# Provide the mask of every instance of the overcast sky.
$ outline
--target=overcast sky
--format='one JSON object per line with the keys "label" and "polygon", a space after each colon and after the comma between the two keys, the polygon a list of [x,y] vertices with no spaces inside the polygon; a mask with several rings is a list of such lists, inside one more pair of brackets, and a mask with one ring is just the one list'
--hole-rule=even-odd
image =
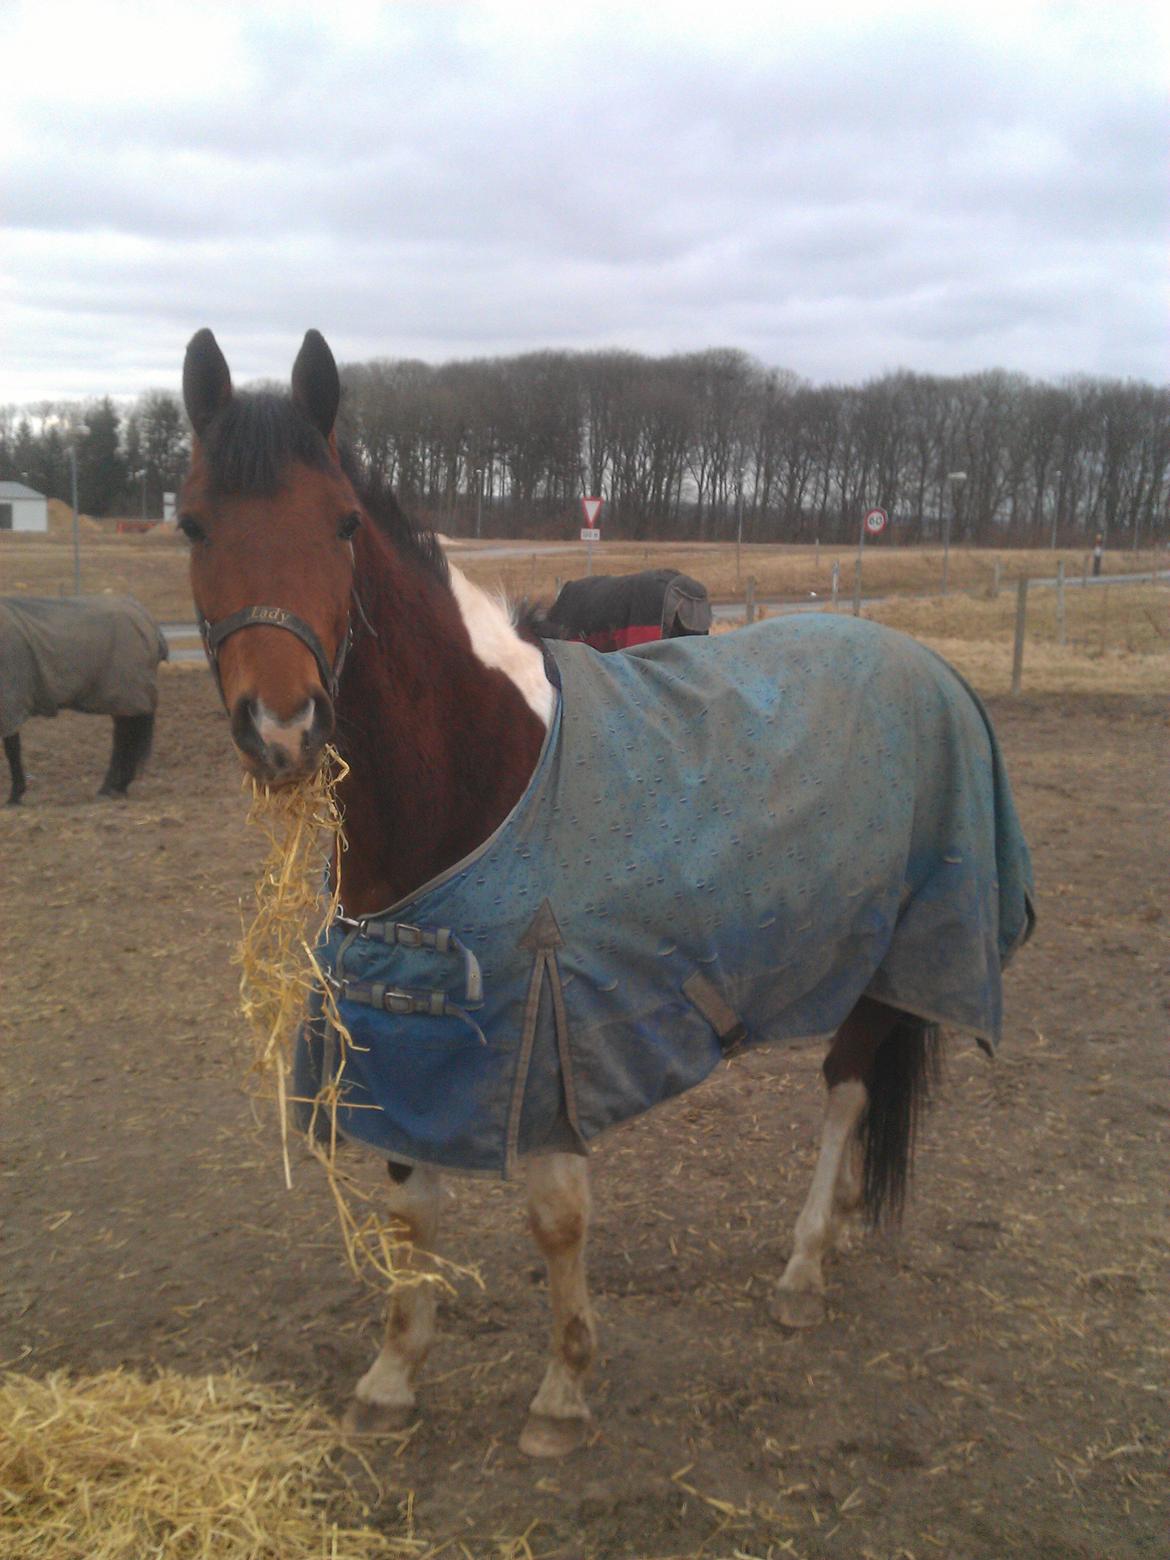
{"label": "overcast sky", "polygon": [[546,348],[622,347],[658,353],[731,345],[815,381],[856,381],[900,367],[947,375],[998,366],[1049,379],[1080,373],[1170,381],[1167,297],[1170,4],[904,4],[672,2],[653,20],[650,5],[330,4],[0,3],[3,249],[0,253],[0,403],[177,387],[185,341],[202,324],[214,328],[238,379],[286,375],[305,328],[322,328],[341,361],[404,356],[433,361]]}

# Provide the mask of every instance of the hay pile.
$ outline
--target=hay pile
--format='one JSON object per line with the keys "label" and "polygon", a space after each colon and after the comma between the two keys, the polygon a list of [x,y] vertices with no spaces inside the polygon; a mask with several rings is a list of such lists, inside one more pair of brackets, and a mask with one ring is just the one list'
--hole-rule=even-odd
{"label": "hay pile", "polygon": [[[58,499],[50,498],[47,503],[48,535],[55,537],[71,535],[73,526],[73,511],[70,505]],[[85,535],[100,535],[103,529],[101,522],[81,512],[78,518],[79,533]]]}
{"label": "hay pile", "polygon": [[322,1483],[339,1488],[330,1459],[337,1435],[322,1417],[237,1374],[193,1379],[166,1371],[150,1382],[122,1370],[74,1381],[61,1372],[42,1380],[10,1373],[0,1380],[0,1551],[7,1560],[143,1560],[150,1555],[184,1560],[369,1560],[374,1556],[416,1556],[425,1544],[338,1525],[319,1489]]}

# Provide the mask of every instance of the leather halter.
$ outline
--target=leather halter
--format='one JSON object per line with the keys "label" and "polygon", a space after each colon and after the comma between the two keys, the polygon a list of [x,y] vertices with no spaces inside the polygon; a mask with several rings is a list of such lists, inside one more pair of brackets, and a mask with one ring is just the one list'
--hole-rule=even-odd
{"label": "leather halter", "polygon": [[[255,605],[238,610],[212,624],[198,612],[198,624],[204,648],[223,702],[226,706],[218,661],[220,645],[233,633],[254,626],[282,628],[293,634],[305,644],[315,659],[322,683],[332,700],[336,699],[340,677],[353,636],[352,617],[341,640],[332,667],[328,661],[317,634],[304,620],[284,608],[262,605]],[[364,622],[365,617],[358,602],[358,610]]]}

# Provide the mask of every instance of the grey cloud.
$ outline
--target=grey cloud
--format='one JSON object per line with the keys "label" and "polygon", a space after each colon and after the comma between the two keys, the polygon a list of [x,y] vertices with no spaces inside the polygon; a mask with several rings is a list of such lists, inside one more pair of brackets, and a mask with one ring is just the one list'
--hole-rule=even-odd
{"label": "grey cloud", "polygon": [[[680,41],[665,30],[622,37],[585,22],[569,49],[536,58],[484,37],[485,23],[461,8],[409,8],[391,19],[381,53],[358,52],[300,14],[278,26],[258,13],[245,21],[247,91],[189,90],[139,108],[132,94],[31,108],[25,154],[7,180],[8,292],[14,303],[4,376],[50,378],[131,374],[136,353],[148,383],[197,324],[232,333],[258,374],[283,372],[287,342],[311,322],[331,331],[346,355],[417,354],[435,358],[554,345],[624,345],[657,352],[728,343],[814,378],[855,378],[898,365],[943,372],[996,365],[1052,376],[1079,370],[1165,378],[1166,332],[1158,271],[1167,218],[1161,167],[1168,113],[1146,70],[1121,75],[1075,40],[1014,53],[966,20],[921,21],[914,30],[777,34],[753,51]],[[4,381],[0,400],[21,397]]]}

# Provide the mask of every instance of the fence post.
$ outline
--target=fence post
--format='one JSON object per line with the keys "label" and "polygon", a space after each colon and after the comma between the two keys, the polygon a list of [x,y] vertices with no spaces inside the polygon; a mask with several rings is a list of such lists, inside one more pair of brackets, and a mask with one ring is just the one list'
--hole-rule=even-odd
{"label": "fence post", "polygon": [[745,623],[749,625],[755,621],[755,600],[756,580],[754,575],[749,575],[746,582],[745,613]]}
{"label": "fence post", "polygon": [[1066,643],[1065,596],[1065,564],[1062,558],[1057,564],[1057,594],[1056,598],[1057,638],[1058,645],[1063,648]]}
{"label": "fence post", "polygon": [[853,598],[853,616],[858,617],[860,612],[862,570],[862,564],[859,556],[855,563],[855,578]]}
{"label": "fence post", "polygon": [[1012,695],[1020,694],[1021,689],[1022,672],[1027,606],[1028,580],[1026,576],[1018,581],[1011,688]]}
{"label": "fence post", "polygon": [[834,560],[832,567],[832,608],[835,613],[838,607],[840,568],[839,560]]}

